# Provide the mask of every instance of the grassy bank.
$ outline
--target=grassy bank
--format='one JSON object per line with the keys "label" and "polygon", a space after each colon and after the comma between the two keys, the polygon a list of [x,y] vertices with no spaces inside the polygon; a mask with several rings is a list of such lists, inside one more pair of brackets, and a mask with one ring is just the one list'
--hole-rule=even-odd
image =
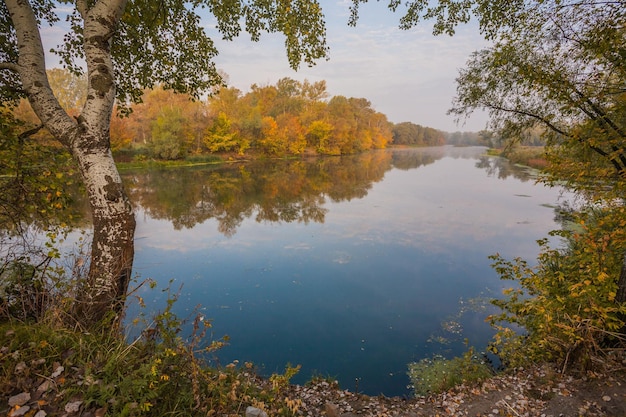
{"label": "grassy bank", "polygon": [[140,337],[128,343],[122,335],[109,331],[85,333],[42,323],[5,322],[0,326],[0,398],[6,398],[0,404],[0,415],[39,415],[144,416],[240,416],[251,406],[275,416],[293,416],[297,410],[297,402],[287,401],[285,392],[289,387],[289,378],[297,372],[297,368],[287,368],[285,374],[272,376],[264,380],[257,377],[251,363],[233,363],[222,366],[211,366],[203,359],[220,347],[222,340],[203,347],[199,343],[205,327],[199,321],[194,324],[195,334],[183,339],[178,328],[170,327],[171,316],[161,315],[163,321],[144,331]]}

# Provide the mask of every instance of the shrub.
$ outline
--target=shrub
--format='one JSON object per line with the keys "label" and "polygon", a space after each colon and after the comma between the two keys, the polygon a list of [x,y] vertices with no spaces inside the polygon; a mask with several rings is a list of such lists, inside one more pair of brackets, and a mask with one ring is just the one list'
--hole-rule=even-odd
{"label": "shrub", "polygon": [[440,393],[463,383],[468,384],[474,384],[484,380],[493,375],[493,370],[487,363],[476,355],[473,349],[469,349],[463,356],[450,359],[446,359],[441,356],[436,356],[412,363],[408,365],[409,369],[408,373],[412,387],[416,396],[422,396],[433,394]]}
{"label": "shrub", "polygon": [[564,368],[575,365],[588,369],[603,356],[609,346],[623,339],[624,318],[626,314],[626,303],[616,303],[617,283],[626,246],[625,207],[610,208],[606,207],[572,215],[574,224],[570,230],[563,230],[551,233],[564,238],[565,247],[557,249],[551,248],[547,240],[539,241],[541,248],[537,266],[531,267],[522,259],[506,260],[498,255],[493,255],[494,267],[502,279],[514,281],[516,285],[503,291],[504,298],[492,302],[502,309],[502,313],[487,318],[498,331],[491,349],[509,366],[523,365],[530,361],[554,361]]}

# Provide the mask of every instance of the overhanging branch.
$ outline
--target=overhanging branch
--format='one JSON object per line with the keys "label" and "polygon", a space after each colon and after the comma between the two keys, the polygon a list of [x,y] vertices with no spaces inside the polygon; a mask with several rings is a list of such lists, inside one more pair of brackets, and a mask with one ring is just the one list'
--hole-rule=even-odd
{"label": "overhanging branch", "polygon": [[35,134],[41,130],[45,126],[42,124],[39,125],[31,129],[25,131],[19,134],[18,138],[21,140],[23,140]]}
{"label": "overhanging branch", "polygon": [[484,107],[508,113],[516,114],[532,118],[540,122],[553,131],[559,134],[572,139],[576,139],[578,142],[587,146],[591,149],[611,162],[614,167],[620,174],[624,174],[626,171],[626,167],[621,164],[616,159],[611,157],[609,153],[598,147],[593,145],[581,138],[577,138],[573,135],[559,128],[544,117],[530,112],[518,109],[512,109],[501,106],[497,106],[492,104],[482,103]]}

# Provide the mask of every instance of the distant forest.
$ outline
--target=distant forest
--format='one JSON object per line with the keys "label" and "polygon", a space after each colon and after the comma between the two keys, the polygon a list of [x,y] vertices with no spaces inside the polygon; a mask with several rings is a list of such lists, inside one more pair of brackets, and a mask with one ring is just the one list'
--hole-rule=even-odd
{"label": "distant forest", "polygon": [[[187,95],[174,93],[159,87],[144,92],[143,102],[118,108],[118,112],[128,113],[128,117],[113,117],[110,128],[112,148],[117,155],[127,155],[133,158],[147,158],[173,160],[214,153],[224,153],[243,156],[251,154],[275,157],[309,154],[331,155],[352,154],[372,149],[381,149],[391,145],[411,146],[472,145],[497,146],[497,142],[490,131],[449,133],[409,122],[391,123],[384,114],[374,110],[366,98],[330,97],[326,90],[326,81],[302,82],[283,77],[274,85],[261,86],[254,84],[247,93],[231,87],[223,87],[204,100],[193,100]],[[47,71],[56,91],[61,91],[60,104],[71,113],[79,114],[78,104],[84,101],[85,82],[60,69]],[[25,100],[13,111],[18,119],[36,124],[36,119]],[[43,131],[40,136],[49,136]]]}

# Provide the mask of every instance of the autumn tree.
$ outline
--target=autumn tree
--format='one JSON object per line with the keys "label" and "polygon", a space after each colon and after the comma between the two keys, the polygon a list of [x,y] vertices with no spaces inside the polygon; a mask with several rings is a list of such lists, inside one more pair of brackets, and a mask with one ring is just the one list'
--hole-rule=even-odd
{"label": "autumn tree", "polygon": [[385,115],[374,110],[368,100],[361,98],[332,97],[327,103],[326,85],[323,81],[312,83],[306,80],[301,82],[288,78],[282,78],[274,85],[260,86],[254,83],[246,95],[235,89],[221,89],[208,103],[212,120],[204,140],[211,151],[226,150],[233,150],[242,146],[243,150],[251,148],[272,156],[299,155],[306,151],[336,155],[354,153],[376,148],[383,148],[392,140],[390,124]]}
{"label": "autumn tree", "polygon": [[250,145],[249,141],[241,136],[233,125],[231,120],[225,112],[221,111],[217,115],[211,122],[206,132],[203,140],[204,144],[210,152],[231,151],[236,151],[241,156]]}
{"label": "autumn tree", "polygon": [[211,60],[218,52],[200,24],[198,9],[202,7],[213,15],[218,29],[224,38],[232,39],[245,30],[257,41],[263,32],[281,32],[285,34],[287,54],[290,65],[295,68],[303,61],[309,64],[326,55],[325,32],[322,10],[316,0],[308,0],[296,2],[268,1],[235,1],[224,4],[211,1],[185,3],[169,1],[156,3],[124,0],[72,1],[68,18],[70,30],[56,49],[64,65],[76,74],[87,74],[87,93],[78,116],[73,117],[62,107],[50,85],[42,40],[42,32],[47,24],[54,25],[59,22],[55,3],[50,0],[5,0],[0,5],[0,90],[3,102],[26,96],[40,121],[60,143],[68,149],[78,166],[89,198],[94,226],[89,273],[77,293],[75,316],[83,326],[91,327],[113,312],[120,312],[132,270],[135,222],[133,212],[111,154],[109,129],[114,100],[124,105],[139,99],[144,89],[161,83],[165,88],[195,96],[221,83],[221,78]]}
{"label": "autumn tree", "polygon": [[393,138],[394,144],[401,145],[432,146],[439,146],[445,144],[445,138],[444,133],[435,129],[429,127],[425,127],[409,122],[404,122],[393,125]]}

